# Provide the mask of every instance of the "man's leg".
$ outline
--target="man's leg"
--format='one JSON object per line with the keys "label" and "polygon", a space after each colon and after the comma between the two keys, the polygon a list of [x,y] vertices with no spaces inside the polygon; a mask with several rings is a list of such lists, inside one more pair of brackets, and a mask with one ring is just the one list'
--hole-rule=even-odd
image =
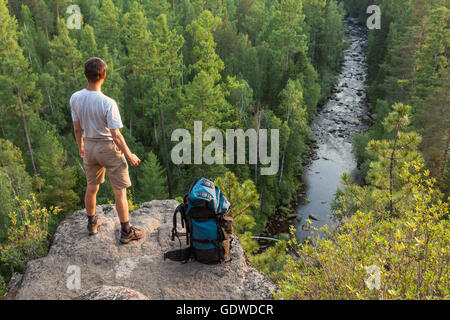
{"label": "man's leg", "polygon": [[96,199],[97,193],[99,189],[99,184],[95,185],[90,185],[88,184],[86,189],[85,198],[85,205],[88,217],[91,217],[95,215]]}
{"label": "man's leg", "polygon": [[118,189],[114,189],[113,187],[113,192],[115,197],[115,201],[116,209],[118,213],[119,219],[121,223],[125,223],[129,221],[129,215],[126,188]]}
{"label": "man's leg", "polygon": [[96,199],[97,193],[99,189],[100,184],[104,182],[105,173],[105,169],[97,161],[95,156],[97,152],[98,143],[89,140],[85,140],[84,149],[83,166],[85,170],[86,175],[87,185],[85,196],[85,206],[87,214],[88,220],[88,224],[87,228],[90,236],[97,234],[97,229],[102,223],[101,219],[97,219],[95,216]]}
{"label": "man's leg", "polygon": [[115,198],[115,205],[121,225],[120,242],[123,243],[127,243],[133,240],[138,240],[144,238],[145,234],[145,231],[129,225],[129,211],[127,199],[127,188],[131,186],[131,182],[128,170],[128,164],[123,154],[116,146],[113,141],[103,143],[102,147],[102,151],[99,155],[99,161],[102,166],[106,168],[106,171],[110,180]]}
{"label": "man's leg", "polygon": [[117,189],[113,188],[116,203],[116,207],[121,225],[121,234],[120,239],[121,243],[128,243],[133,240],[138,240],[144,238],[145,234],[145,231],[135,227],[130,226],[129,219],[129,212],[127,198],[126,188]]}
{"label": "man's leg", "polygon": [[86,189],[85,198],[85,205],[88,218],[88,224],[87,228],[88,228],[89,235],[94,235],[98,233],[98,229],[99,227],[102,223],[101,219],[97,219],[95,216],[96,200],[96,196],[99,189],[99,184],[94,185],[90,184],[88,184]]}

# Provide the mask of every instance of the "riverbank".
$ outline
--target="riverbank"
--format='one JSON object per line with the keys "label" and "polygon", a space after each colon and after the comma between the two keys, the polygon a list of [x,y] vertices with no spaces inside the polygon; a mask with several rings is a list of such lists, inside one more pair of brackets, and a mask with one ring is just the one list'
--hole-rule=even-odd
{"label": "riverbank", "polygon": [[[292,201],[290,208],[280,208],[267,224],[267,235],[281,234],[286,237],[292,224],[296,229],[296,236],[301,242],[311,235],[311,227],[320,228],[326,224],[333,225],[331,204],[334,199],[335,192],[339,186],[341,173],[350,172],[355,182],[361,182],[358,173],[357,163],[352,151],[353,134],[365,132],[373,124],[373,117],[370,113],[365,90],[367,86],[366,81],[367,76],[366,49],[368,33],[366,28],[358,23],[356,19],[349,18],[345,22],[347,26],[347,39],[349,46],[345,51],[341,71],[338,76],[338,81],[329,98],[321,107],[310,125],[312,132],[309,151],[303,165],[305,169],[300,179],[300,184],[297,198]],[[306,221],[310,220],[311,224]]]}

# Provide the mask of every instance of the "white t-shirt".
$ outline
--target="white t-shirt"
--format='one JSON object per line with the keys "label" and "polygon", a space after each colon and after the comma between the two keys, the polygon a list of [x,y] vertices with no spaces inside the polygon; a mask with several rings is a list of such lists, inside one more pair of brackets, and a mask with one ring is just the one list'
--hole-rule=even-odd
{"label": "white t-shirt", "polygon": [[101,92],[82,89],[82,90],[75,92],[70,99],[71,113],[73,122],[79,122],[83,130],[83,138],[107,140],[112,140],[110,129],[118,129],[123,127],[118,107],[116,103],[113,99],[108,97]]}

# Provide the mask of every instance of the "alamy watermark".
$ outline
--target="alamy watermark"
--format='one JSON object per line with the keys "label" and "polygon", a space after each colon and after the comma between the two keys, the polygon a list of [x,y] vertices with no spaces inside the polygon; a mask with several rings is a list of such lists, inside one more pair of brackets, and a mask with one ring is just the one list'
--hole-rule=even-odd
{"label": "alamy watermark", "polygon": [[77,291],[81,289],[81,270],[79,266],[75,265],[69,265],[66,272],[67,274],[71,274],[67,277],[66,284],[67,289]]}
{"label": "alamy watermark", "polygon": [[[67,8],[66,12],[69,16],[66,21],[68,29],[81,29],[81,25],[82,19],[81,10],[79,6],[74,3]],[[371,5],[367,8],[366,13],[371,15],[366,22],[367,27],[371,30],[376,29],[381,29],[381,8],[377,5]]]}
{"label": "alamy watermark", "polygon": [[[236,164],[246,164],[246,142],[247,138],[249,142],[248,149],[248,164],[258,164],[258,157],[260,164],[267,167],[261,167],[260,170],[261,175],[275,175],[279,169],[279,129],[270,129],[270,143],[268,141],[268,129],[262,129],[256,130],[251,128],[244,132],[242,129],[230,129],[226,130],[225,160],[224,157],[224,138],[222,132],[216,128],[209,129],[202,135],[202,121],[194,121],[194,153],[192,162],[192,141],[190,132],[186,129],[177,129],[172,132],[171,141],[178,141],[171,152],[171,159],[173,163],[177,165],[184,164]],[[214,140],[206,146],[203,151],[203,142],[208,142]],[[268,148],[270,146],[270,156],[268,153]]]}
{"label": "alamy watermark", "polygon": [[367,20],[366,24],[368,29],[373,30],[373,29],[377,29],[377,30],[381,29],[381,10],[379,6],[377,5],[372,5],[367,8],[366,13],[371,15]]}
{"label": "alamy watermark", "polygon": [[77,5],[71,5],[67,8],[66,12],[69,16],[67,19],[67,28],[70,29],[81,29],[82,16],[81,13],[80,7]]}
{"label": "alamy watermark", "polygon": [[378,290],[381,288],[381,270],[378,266],[374,265],[372,265],[368,267],[367,266],[366,271],[369,277],[365,279],[365,283],[368,289],[371,290],[375,289]]}

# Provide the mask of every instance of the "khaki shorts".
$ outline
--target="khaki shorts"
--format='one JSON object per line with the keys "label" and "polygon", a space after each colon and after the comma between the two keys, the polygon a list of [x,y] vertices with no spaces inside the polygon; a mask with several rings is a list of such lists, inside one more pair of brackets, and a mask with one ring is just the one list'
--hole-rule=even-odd
{"label": "khaki shorts", "polygon": [[105,180],[105,168],[112,186],[115,189],[121,189],[130,187],[131,183],[128,170],[128,164],[123,153],[120,150],[113,141],[84,139],[84,153],[83,164],[85,171],[88,185],[97,185],[103,183]]}

